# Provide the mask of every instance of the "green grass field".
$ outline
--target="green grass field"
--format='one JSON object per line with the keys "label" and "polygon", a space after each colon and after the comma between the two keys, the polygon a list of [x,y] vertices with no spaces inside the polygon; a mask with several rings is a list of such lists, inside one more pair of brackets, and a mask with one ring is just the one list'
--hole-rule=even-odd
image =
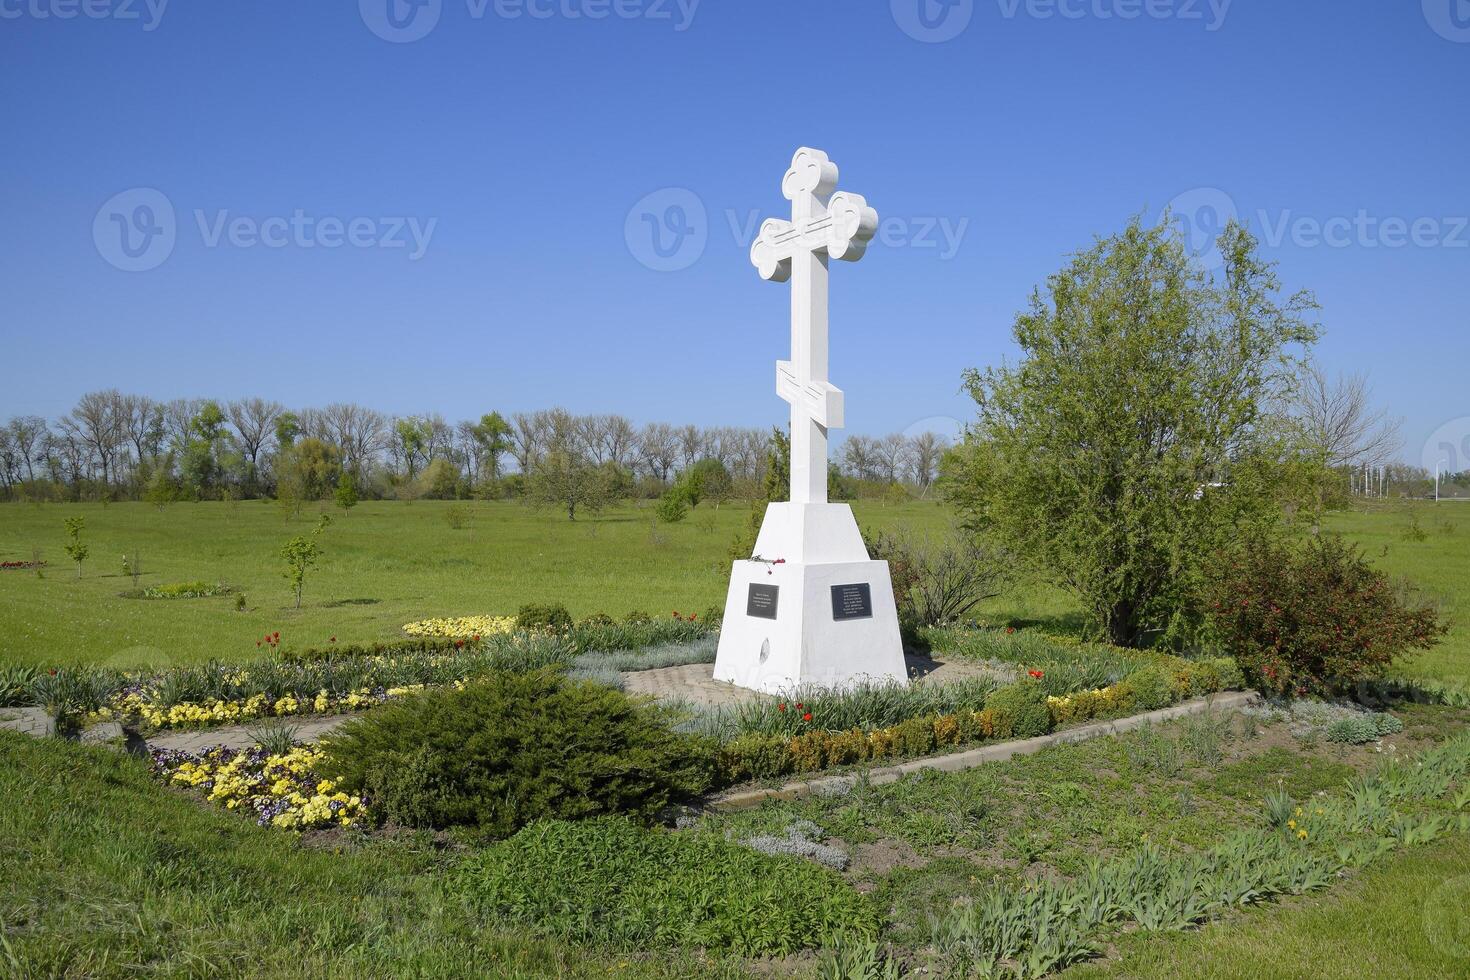
{"label": "green grass field", "polygon": [[[296,611],[278,554],[284,541],[313,527],[314,510],[287,522],[272,502],[175,504],[161,510],[141,503],[102,505],[0,505],[0,561],[27,561],[37,549],[48,563],[43,578],[24,570],[0,571],[0,661],[38,664],[103,663],[124,667],[254,656],[256,637],[277,630],[295,647],[397,636],[403,623],[432,616],[513,613],[525,602],[563,601],[574,615],[699,612],[724,601],[730,543],[750,515],[745,506],[702,507],[681,525],[659,524],[649,507],[624,505],[570,523],[558,511],[505,502],[469,502],[456,505],[467,515],[462,528],[450,526],[450,502],[369,502],[335,518],[322,540],[325,557],[309,576],[302,609]],[[1454,627],[1442,645],[1409,665],[1410,672],[1447,680],[1470,679],[1470,505],[1413,503],[1333,515],[1329,524],[1360,543],[1368,555],[1393,575],[1410,579],[1441,604]],[[1029,583],[984,606],[986,616],[1018,622],[1075,623],[1077,610],[1068,595]],[[235,598],[148,600],[122,597],[134,584],[121,570],[124,553],[141,554],[142,586],[193,580],[227,583],[247,596],[247,612],[235,612]],[[951,519],[947,509],[930,501],[888,506],[859,501],[853,508],[865,529],[909,528],[920,534],[940,530]],[[64,517],[84,515],[91,553],[79,578],[62,550]]]}
{"label": "green grass field", "polygon": [[[333,509],[333,523],[321,539],[325,558],[308,576],[302,608],[296,611],[278,554],[283,542],[314,527],[314,510],[288,523],[274,504],[254,502],[174,504],[162,510],[144,504],[0,506],[0,561],[28,561],[36,548],[49,563],[43,580],[29,571],[0,571],[0,660],[36,663],[93,662],[124,666],[235,658],[255,654],[255,639],[278,629],[286,643],[300,646],[395,637],[403,623],[432,616],[513,613],[525,602],[563,602],[578,617],[600,612],[700,613],[723,601],[728,573],[727,548],[750,514],[746,507],[703,508],[679,525],[658,524],[651,509],[625,505],[570,522],[557,511],[504,502],[467,502],[458,505],[468,516],[459,530],[447,520],[452,504],[436,501],[363,503],[346,515]],[[142,586],[192,580],[227,583],[247,596],[248,611],[236,612],[234,596],[203,599],[147,600],[120,597],[134,585],[122,572],[123,554],[141,553]],[[857,505],[858,516],[874,525],[934,526],[947,518],[938,505],[916,503],[899,507]],[[63,551],[63,518],[83,514],[91,553],[79,578]]]}
{"label": "green grass field", "polygon": [[[626,505],[571,523],[557,512],[509,503],[469,502],[464,527],[451,527],[447,502],[367,503],[336,519],[323,538],[324,560],[308,579],[303,609],[295,611],[277,554],[285,539],[311,530],[315,511],[288,522],[271,503],[176,504],[161,511],[142,504],[0,507],[0,561],[28,561],[36,548],[49,563],[42,578],[29,571],[0,571],[0,662],[150,664],[255,656],[255,637],[275,629],[293,646],[391,637],[409,620],[440,615],[513,612],[525,601],[561,601],[575,614],[701,611],[724,598],[729,543],[749,516],[745,507],[703,508],[680,526],[657,524],[650,509]],[[473,921],[441,889],[455,857],[426,836],[307,846],[158,786],[135,760],[52,741],[0,734],[0,974],[73,976],[137,973],[255,975],[723,976],[744,973],[742,965],[712,963],[697,954],[629,958],[530,938]],[[1453,976],[1470,968],[1461,907],[1470,873],[1470,843],[1461,835],[1393,855],[1327,892],[1239,914],[1179,936],[1127,936],[1108,955],[1067,975],[1254,977]],[[924,843],[950,821],[954,794],[983,801],[1001,866],[1034,843],[1030,822],[1061,829],[1047,859],[1064,866],[1074,850],[1091,851],[1151,814],[1182,834],[1214,832],[1208,820],[1236,793],[1248,811],[1260,786],[1291,774],[1255,771],[1239,786],[1207,773],[1163,781],[1145,801],[1139,785],[1113,802],[1081,802],[1096,781],[1092,756],[1117,749],[1098,743],[926,783],[925,794],[895,790],[893,806],[856,814],[879,822],[873,834]],[[1414,503],[1336,514],[1330,520],[1389,573],[1410,579],[1442,606],[1454,629],[1441,646],[1403,667],[1407,673],[1470,681],[1470,505]],[[989,619],[1071,629],[1078,622],[1075,604],[1063,592],[1031,583],[985,605]],[[127,598],[122,555],[141,553],[144,586],[196,579],[224,582],[247,595],[247,612],[236,612],[234,598],[151,600]],[[927,868],[874,879],[899,906],[966,884],[943,855]],[[854,505],[864,527],[938,531],[950,518],[940,505],[916,502],[900,506]],[[85,515],[91,553],[80,579],[62,551],[64,517]],[[1338,781],[1341,759],[1300,777],[1302,794]],[[815,961],[808,957],[761,967],[784,974],[811,975]],[[845,820],[840,803],[814,804],[824,822]]]}

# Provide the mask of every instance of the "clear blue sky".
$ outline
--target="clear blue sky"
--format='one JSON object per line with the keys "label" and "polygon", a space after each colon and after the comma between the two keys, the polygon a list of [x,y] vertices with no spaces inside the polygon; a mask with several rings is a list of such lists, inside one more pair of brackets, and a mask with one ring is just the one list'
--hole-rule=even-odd
{"label": "clear blue sky", "polygon": [[[1470,416],[1470,3],[1459,0],[1072,0],[922,0],[842,0],[702,0],[627,0],[393,0],[345,2],[129,0],[0,0],[3,390],[0,413],[63,414],[82,391],[113,386],[158,397],[263,395],[298,407],[352,399],[392,413],[440,411],[450,419],[551,406],[700,424],[772,425],[786,416],[772,389],[773,360],[787,355],[787,288],[761,281],[748,262],[746,220],[783,212],[778,180],[797,145],[828,149],[849,188],[895,222],[862,262],[833,269],[832,381],[847,390],[849,430],[877,434],[971,411],[958,389],[960,370],[1014,355],[1009,325],[1033,288],[1079,247],[1180,196],[1204,228],[1221,193],[1262,234],[1288,288],[1311,287],[1323,303],[1321,357],[1331,369],[1368,369],[1380,399],[1406,418],[1406,458],[1444,421]],[[173,251],[149,272],[117,269],[123,220],[135,245],[168,242],[137,208],[136,188],[155,188],[175,212]],[[360,220],[360,241],[377,242],[402,218],[433,227],[425,247],[333,247],[320,219]],[[1314,241],[1313,224],[1362,216],[1369,228],[1338,228],[1339,247]],[[643,213],[693,233],[653,249]],[[234,218],[248,219],[239,241],[214,233]],[[253,243],[251,228],[275,237],[282,248]],[[304,233],[286,230],[297,211],[312,223]]]}

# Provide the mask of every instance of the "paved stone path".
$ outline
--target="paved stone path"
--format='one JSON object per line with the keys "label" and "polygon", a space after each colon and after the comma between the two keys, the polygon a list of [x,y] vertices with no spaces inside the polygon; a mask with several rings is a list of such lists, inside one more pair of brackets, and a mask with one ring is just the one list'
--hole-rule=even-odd
{"label": "paved stone path", "polygon": [[[682,699],[708,706],[728,705],[756,697],[756,692],[713,679],[714,664],[705,663],[677,666],[623,674],[625,692],[647,695],[660,699]],[[1013,673],[1005,668],[978,662],[957,660],[938,661],[916,657],[905,657],[910,677],[921,678],[926,684],[940,684],[980,677],[990,678],[1005,684],[1013,679]]]}
{"label": "paved stone path", "polygon": [[155,734],[147,739],[149,749],[169,749],[199,753],[207,749],[218,746],[234,749],[248,748],[256,743],[256,737],[252,734],[265,725],[279,724],[296,730],[294,737],[298,742],[311,743],[354,718],[353,713],[327,716],[309,716],[299,719],[286,718],[267,719],[249,724]]}
{"label": "paved stone path", "polygon": [[39,737],[50,735],[54,730],[54,722],[41,707],[7,707],[0,709],[0,728],[17,731],[26,734]]}
{"label": "paved stone path", "polygon": [[[255,733],[264,725],[281,724],[294,729],[297,742],[312,743],[346,723],[354,714],[298,718],[265,719],[247,724],[158,733],[146,739],[146,748],[186,751],[196,754],[217,746],[235,749],[247,748],[256,743]],[[624,689],[631,694],[648,695],[658,699],[681,699],[708,706],[728,705],[758,696],[755,692],[713,679],[713,663],[703,663],[623,673]],[[909,675],[931,685],[985,676],[1003,684],[1013,679],[1013,674],[1003,666],[959,660],[939,661],[916,657],[906,657]],[[52,733],[52,722],[41,708],[0,708],[0,728],[9,728],[40,737]],[[102,726],[95,726],[82,734],[82,741],[105,741],[123,736],[115,722]]]}

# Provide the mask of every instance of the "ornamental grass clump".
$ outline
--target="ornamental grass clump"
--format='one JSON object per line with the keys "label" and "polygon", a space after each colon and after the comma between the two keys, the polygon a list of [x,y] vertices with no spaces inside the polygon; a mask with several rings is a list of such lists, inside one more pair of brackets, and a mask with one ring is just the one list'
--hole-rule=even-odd
{"label": "ornamental grass clump", "polygon": [[872,940],[882,918],[871,901],[848,886],[835,872],[815,864],[764,855],[708,832],[647,830],[615,817],[575,823],[543,820],[472,856],[457,872],[454,888],[489,922],[518,924],[544,936],[638,952],[675,947],[694,948],[747,955],[781,955],[828,944],[844,933]]}
{"label": "ornamental grass clump", "polygon": [[457,689],[438,689],[415,694],[344,726],[324,743],[323,771],[349,791],[363,793],[380,817],[418,828],[469,827],[490,838],[504,838],[535,819],[577,819],[618,813],[646,823],[666,807],[707,790],[713,774],[713,746],[705,739],[669,731],[653,710],[614,690],[540,671],[525,673],[495,673]]}

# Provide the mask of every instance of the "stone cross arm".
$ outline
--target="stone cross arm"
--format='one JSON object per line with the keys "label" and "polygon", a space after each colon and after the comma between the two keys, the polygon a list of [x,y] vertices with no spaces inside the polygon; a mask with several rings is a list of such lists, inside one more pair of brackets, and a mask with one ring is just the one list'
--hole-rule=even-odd
{"label": "stone cross arm", "polygon": [[833,193],[839,171],[823,151],[807,148],[798,150],[783,181],[783,195],[793,203],[793,220],[769,219],[763,223],[758,237],[751,248],[751,259],[764,279],[785,283],[791,276],[791,260],[796,254],[823,252],[832,258],[855,262],[862,257],[878,226],[878,214],[861,195],[848,192]]}

